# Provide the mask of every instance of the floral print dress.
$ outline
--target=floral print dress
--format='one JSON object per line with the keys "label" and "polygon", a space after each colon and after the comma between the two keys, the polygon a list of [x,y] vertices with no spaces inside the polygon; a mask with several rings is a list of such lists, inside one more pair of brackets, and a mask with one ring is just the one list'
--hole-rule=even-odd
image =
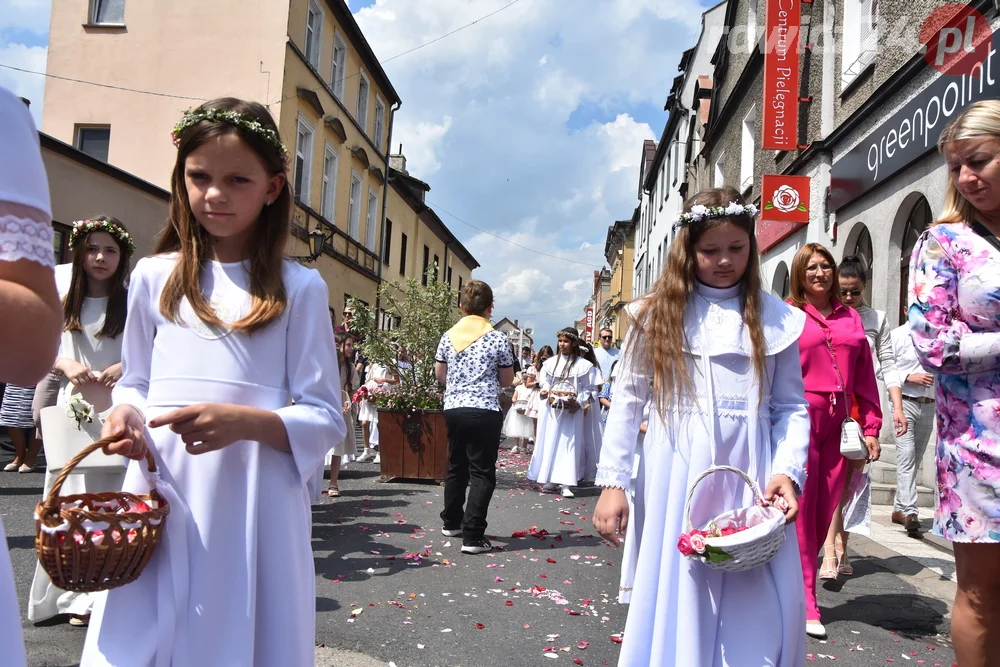
{"label": "floral print dress", "polygon": [[955,542],[1000,543],[1000,499],[996,490],[1000,480],[1000,251],[970,226],[960,222],[932,226],[920,238],[911,258],[909,321],[917,357],[924,368],[935,375],[938,440],[936,450],[938,501],[935,516],[934,533]]}

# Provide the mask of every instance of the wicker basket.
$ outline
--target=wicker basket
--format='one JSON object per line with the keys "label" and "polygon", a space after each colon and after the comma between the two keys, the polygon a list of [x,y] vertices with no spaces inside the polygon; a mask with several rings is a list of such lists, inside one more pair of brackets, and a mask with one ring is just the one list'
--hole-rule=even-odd
{"label": "wicker basket", "polygon": [[694,480],[687,494],[685,512],[685,521],[689,534],[694,528],[691,519],[691,507],[694,493],[699,483],[711,474],[722,472],[731,472],[740,476],[752,490],[755,502],[753,507],[727,512],[715,518],[709,525],[726,525],[745,526],[749,516],[753,515],[754,525],[732,535],[705,538],[706,552],[690,555],[713,569],[734,572],[749,570],[763,565],[776,555],[784,540],[786,520],[782,511],[765,502],[757,484],[743,471],[731,466],[715,466],[703,472]]}
{"label": "wicker basket", "polygon": [[[66,464],[57,477],[47,497],[35,506],[36,534],[35,544],[38,560],[56,587],[73,592],[91,592],[109,590],[132,582],[139,576],[151,557],[160,539],[169,510],[167,501],[154,489],[147,496],[121,492],[101,492],[59,497],[62,485],[77,464],[93,452],[118,439],[106,438],[97,441],[83,449]],[[156,467],[152,454],[147,451],[146,458],[150,472],[155,473]],[[148,506],[148,510],[132,511],[140,502]]]}

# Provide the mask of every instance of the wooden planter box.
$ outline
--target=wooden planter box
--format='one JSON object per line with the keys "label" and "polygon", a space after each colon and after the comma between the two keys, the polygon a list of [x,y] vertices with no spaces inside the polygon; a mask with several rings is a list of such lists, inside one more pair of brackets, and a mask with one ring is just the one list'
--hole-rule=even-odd
{"label": "wooden planter box", "polygon": [[442,483],[446,477],[448,466],[448,444],[445,420],[442,411],[426,411],[412,414],[384,409],[378,409],[379,448],[381,459],[381,482],[396,479],[426,479]]}

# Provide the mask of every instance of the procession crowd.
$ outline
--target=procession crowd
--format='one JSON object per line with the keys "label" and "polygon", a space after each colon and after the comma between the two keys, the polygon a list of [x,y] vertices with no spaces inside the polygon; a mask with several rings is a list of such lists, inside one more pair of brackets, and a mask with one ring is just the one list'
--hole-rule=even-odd
{"label": "procession crowd", "polygon": [[[530,455],[527,476],[544,491],[570,497],[583,484],[603,487],[592,521],[603,538],[623,548],[619,601],[629,606],[619,665],[805,665],[807,636],[826,637],[816,597],[817,580],[851,575],[845,519],[851,525],[867,464],[879,458],[884,405],[891,415],[900,475],[892,520],[919,537],[916,503],[917,446],[937,413],[935,533],[954,542],[958,580],[951,632],[961,667],[982,667],[999,662],[1000,577],[993,566],[1000,551],[1000,512],[995,493],[1000,467],[1000,101],[974,103],[946,128],[939,143],[952,175],[942,218],[920,238],[911,260],[908,323],[890,331],[884,314],[865,305],[866,267],[853,256],[836,263],[829,248],[809,242],[793,258],[788,302],[762,291],[754,228],[757,209],[731,187],[702,190],[684,204],[664,271],[650,292],[627,306],[631,326],[619,352],[605,329],[594,346],[573,327],[558,331],[555,347],[516,350],[491,323],[494,295],[486,282],[470,280],[460,294],[461,319],[441,337],[433,363],[443,394],[449,460],[441,516],[443,536],[461,537],[463,554],[489,553],[488,520],[502,438]],[[157,551],[137,581],[97,594],[57,589],[41,565],[35,572],[26,614],[31,622],[61,616],[88,629],[81,665],[313,665],[315,642],[315,587],[310,510],[330,466],[329,497],[339,496],[338,471],[352,460],[378,460],[378,412],[361,390],[393,384],[415,360],[399,348],[395,368],[371,364],[356,350],[350,306],[337,327],[327,317],[328,290],[320,275],[283,257],[292,211],[287,152],[266,107],[226,97],[188,111],[173,130],[177,152],[170,216],[153,255],[130,265],[135,245],[122,220],[103,215],[73,224],[71,264],[53,268],[51,210],[35,129],[23,104],[0,88],[0,138],[7,149],[0,163],[0,307],[36,315],[43,332],[5,322],[2,337],[0,424],[8,427],[17,452],[5,471],[31,474],[43,443],[47,460],[66,445],[48,427],[52,409],[78,425],[98,419],[107,464],[69,476],[61,495],[156,489],[170,504],[170,518]],[[7,665],[25,665],[19,612],[5,546],[0,549],[0,641]],[[362,424],[364,450],[358,457],[353,420]],[[157,463],[155,476],[142,463],[148,452]],[[506,418],[499,399],[512,391]],[[47,469],[44,494],[55,481]]]}

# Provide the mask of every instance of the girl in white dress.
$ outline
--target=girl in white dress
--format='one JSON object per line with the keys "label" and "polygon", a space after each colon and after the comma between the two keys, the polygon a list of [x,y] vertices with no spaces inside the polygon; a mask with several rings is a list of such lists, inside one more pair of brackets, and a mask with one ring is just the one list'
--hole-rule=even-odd
{"label": "girl in white dress", "polygon": [[353,408],[352,397],[359,388],[360,382],[353,360],[354,356],[353,337],[349,332],[341,330],[334,333],[337,346],[337,355],[341,380],[343,405],[342,412],[346,426],[346,436],[328,452],[330,471],[330,484],[327,494],[330,498],[340,497],[338,482],[342,461],[351,460],[356,453],[356,447]]}
{"label": "girl in white dress", "polygon": [[[112,405],[112,390],[122,375],[121,355],[127,308],[127,279],[134,242],[122,223],[115,218],[100,216],[74,223],[68,243],[73,252],[72,275],[69,291],[63,301],[65,321],[59,354],[53,369],[62,376],[57,406],[67,405],[71,393],[78,394],[99,413],[105,413]],[[39,622],[60,614],[68,614],[71,625],[86,625],[94,602],[93,594],[67,592],[55,587],[41,565],[36,563],[28,607],[28,620]],[[125,476],[122,472],[95,471],[75,472],[68,477],[62,488],[63,495],[68,495],[120,490]],[[47,496],[58,472],[46,471],[42,498]]]}
{"label": "girl in white dress", "polygon": [[563,497],[575,497],[570,487],[577,485],[584,476],[584,470],[582,449],[585,445],[587,434],[584,406],[590,402],[595,394],[595,388],[599,388],[598,373],[592,364],[581,357],[579,335],[574,328],[566,328],[558,332],[558,345],[559,355],[551,358],[543,364],[539,377],[541,388],[540,396],[545,402],[540,415],[535,450],[530,463],[527,475],[529,479],[543,484],[543,492],[552,492],[558,487]]}
{"label": "girl in white dress", "polygon": [[[722,572],[679,554],[677,540],[686,529],[684,515],[686,495],[694,479],[709,467],[726,464],[743,470],[795,521],[798,494],[803,487],[810,425],[803,388],[797,340],[804,323],[803,314],[761,291],[754,230],[755,207],[745,205],[735,188],[702,191],[685,204],[664,272],[649,295],[629,306],[632,322],[619,363],[596,483],[604,488],[593,517],[597,532],[617,546],[628,531],[639,547],[623,568],[635,573],[619,665],[793,667],[805,664],[805,615],[796,531],[790,523],[785,529],[785,540],[776,556],[762,567],[742,572]],[[723,512],[752,505],[752,495],[736,475],[721,473],[705,478],[694,497],[691,517],[697,528]],[[636,447],[647,401],[651,405],[638,475],[635,514],[642,522],[631,522],[626,492],[630,488]]]}
{"label": "girl in white dress", "polygon": [[[104,594],[97,602],[81,660],[82,666],[205,667],[221,665],[311,667],[315,659],[315,572],[312,552],[309,486],[330,445],[346,436],[334,335],[328,317],[328,290],[318,272],[284,259],[293,205],[286,169],[288,154],[266,107],[226,97],[187,111],[173,132],[179,151],[172,178],[171,213],[154,256],[140,260],[132,275],[123,348],[124,374],[113,392],[114,407],[103,427],[104,436],[120,438],[107,449],[139,460],[149,447],[162,478],[157,484],[171,506],[161,543],[138,581]],[[151,483],[143,461],[134,461],[128,469],[123,489],[137,493],[148,492]]]}
{"label": "girl in white dress", "polygon": [[515,443],[510,453],[517,453],[522,446],[527,452],[527,443],[529,438],[533,437],[534,431],[533,421],[528,415],[529,406],[532,390],[522,383],[516,387],[512,399],[512,405],[505,418],[503,426],[503,433],[505,437],[513,438]]}

